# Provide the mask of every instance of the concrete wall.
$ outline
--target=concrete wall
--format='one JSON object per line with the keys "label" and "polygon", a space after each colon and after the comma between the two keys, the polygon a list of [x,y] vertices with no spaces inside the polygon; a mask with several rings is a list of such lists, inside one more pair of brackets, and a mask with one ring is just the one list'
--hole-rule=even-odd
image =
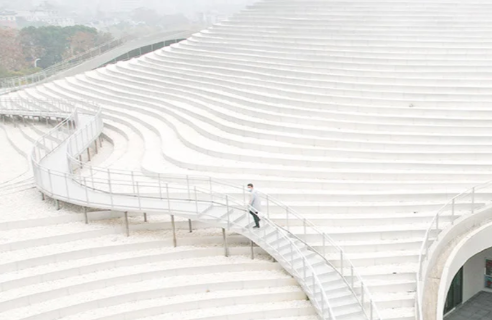
{"label": "concrete wall", "polygon": [[[482,283],[480,286],[478,277],[483,280],[484,268],[484,259],[485,254],[492,251],[492,237],[489,236],[492,232],[492,222],[488,222],[469,232],[458,243],[453,244],[453,248],[447,257],[443,257],[445,261],[440,261],[440,264],[443,264],[442,271],[436,296],[438,297],[436,312],[435,319],[439,320],[443,320],[443,312],[445,299],[453,278],[460,268],[469,262],[468,270],[464,270],[464,282],[466,287],[465,291],[464,302],[483,287],[483,281],[479,281]],[[482,212],[483,213],[490,212],[490,207]],[[476,219],[475,215],[468,218]],[[471,272],[476,272],[474,276]]]}

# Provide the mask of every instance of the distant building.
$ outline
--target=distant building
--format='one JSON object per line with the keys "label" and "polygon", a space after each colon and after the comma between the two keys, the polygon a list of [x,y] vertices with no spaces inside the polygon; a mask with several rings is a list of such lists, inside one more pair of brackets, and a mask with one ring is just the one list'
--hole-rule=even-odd
{"label": "distant building", "polygon": [[106,12],[116,12],[127,13],[131,12],[136,9],[143,6],[143,0],[110,0],[106,1],[101,1],[99,5],[100,6],[100,10]]}
{"label": "distant building", "polygon": [[18,13],[18,17],[22,18],[28,23],[34,24],[39,23],[63,27],[72,26],[76,24],[75,19],[65,14],[60,14],[56,9],[50,8],[39,8],[29,11],[22,11]]}
{"label": "distant building", "polygon": [[0,11],[0,27],[13,28],[17,28],[17,13],[13,11]]}
{"label": "distant building", "polygon": [[204,25],[212,25],[226,19],[228,16],[227,14],[221,13],[215,10],[210,10],[212,11],[204,12],[199,12],[197,15],[197,22]]}

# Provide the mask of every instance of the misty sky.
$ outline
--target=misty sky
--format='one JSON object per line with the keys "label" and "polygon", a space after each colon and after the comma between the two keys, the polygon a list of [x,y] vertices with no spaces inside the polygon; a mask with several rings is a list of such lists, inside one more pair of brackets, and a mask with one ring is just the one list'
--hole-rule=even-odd
{"label": "misty sky", "polygon": [[[48,0],[48,2],[55,4],[66,5],[84,11],[110,11],[116,7],[125,5],[147,7],[155,10],[161,14],[171,14],[182,13],[187,14],[200,11],[218,10],[219,11],[234,11],[239,10],[249,4],[256,2],[258,0]],[[0,0],[0,5],[13,9],[22,9],[27,10],[32,8],[47,0]]]}

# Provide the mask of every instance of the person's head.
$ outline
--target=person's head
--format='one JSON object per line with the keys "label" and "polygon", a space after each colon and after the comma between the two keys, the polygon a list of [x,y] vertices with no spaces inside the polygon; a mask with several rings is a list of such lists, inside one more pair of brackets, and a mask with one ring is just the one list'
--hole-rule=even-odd
{"label": "person's head", "polygon": [[254,187],[252,183],[250,183],[247,185],[248,191],[252,192],[250,191],[252,191]]}

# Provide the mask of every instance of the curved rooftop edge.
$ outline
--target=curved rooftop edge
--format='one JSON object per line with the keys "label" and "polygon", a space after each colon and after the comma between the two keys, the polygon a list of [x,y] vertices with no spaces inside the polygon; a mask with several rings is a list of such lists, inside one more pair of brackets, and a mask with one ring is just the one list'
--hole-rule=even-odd
{"label": "curved rooftop edge", "polygon": [[[492,188],[492,181],[476,186],[454,197],[437,212],[427,231],[421,250],[419,271],[417,275],[417,294],[416,303],[417,307],[416,318],[426,320],[443,320],[443,312],[447,293],[450,288],[452,280],[461,267],[474,255],[492,246],[492,241],[489,236],[492,225],[492,207],[490,201],[484,204],[476,204],[474,200],[476,192],[490,192]],[[438,228],[440,216],[443,212],[448,211],[454,212],[457,202],[468,202],[469,206],[468,213],[456,218],[450,225],[437,235],[435,240],[429,240],[429,234]]]}
{"label": "curved rooftop edge", "polygon": [[174,28],[144,36],[140,36],[136,34],[128,35],[104,44],[80,55],[81,56],[72,57],[44,70],[30,75],[12,78],[0,79],[0,95],[5,94],[39,84],[75,75],[98,68],[107,64],[132,58],[142,55],[183,40],[202,29],[198,26],[180,26]]}
{"label": "curved rooftop edge", "polygon": [[[237,196],[237,187],[227,185],[210,177],[170,176],[150,176],[134,172],[96,168],[80,161],[80,156],[93,144],[98,149],[98,139],[102,132],[104,125],[100,107],[93,102],[43,101],[29,101],[0,99],[0,114],[8,116],[56,118],[60,120],[57,126],[35,142],[30,158],[37,188],[45,195],[54,199],[86,207],[124,211],[163,212],[206,223],[242,234],[260,246],[278,261],[299,283],[312,303],[321,319],[382,319],[375,304],[361,278],[356,276],[353,266],[341,249],[323,232],[318,234],[323,245],[322,249],[315,250],[300,238],[289,232],[289,223],[284,227],[277,225],[268,218],[268,212],[262,214],[262,227],[254,230],[247,202]],[[314,225],[267,195],[266,199],[268,208],[277,206],[286,211],[287,219],[301,219],[306,232],[318,232]],[[324,257],[325,252],[339,253],[341,258],[337,266]],[[351,284],[347,281],[346,276],[353,280]]]}

